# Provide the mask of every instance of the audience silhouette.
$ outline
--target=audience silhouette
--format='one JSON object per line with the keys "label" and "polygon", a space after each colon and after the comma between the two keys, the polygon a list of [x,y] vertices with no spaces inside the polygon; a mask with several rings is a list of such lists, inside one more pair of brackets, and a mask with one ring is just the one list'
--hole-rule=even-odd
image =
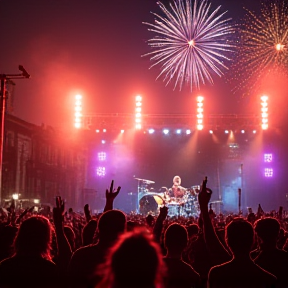
{"label": "audience silhouette", "polygon": [[236,218],[231,221],[226,228],[226,238],[227,244],[230,249],[233,256],[232,260],[223,264],[215,266],[209,271],[208,282],[210,288],[223,288],[227,287],[234,288],[254,288],[275,287],[276,281],[276,277],[258,266],[253,261],[250,256],[251,249],[254,239],[254,231],[251,223],[241,218]]}
{"label": "audience silhouette", "polygon": [[186,228],[182,225],[174,223],[169,225],[165,232],[164,240],[164,244],[167,250],[167,254],[163,259],[166,264],[167,268],[167,287],[171,288],[182,287],[200,287],[200,277],[198,273],[192,268],[192,266],[182,260],[182,254],[187,245],[188,241],[188,234]]}
{"label": "audience silhouette", "polygon": [[279,221],[275,218],[267,217],[257,220],[254,225],[256,234],[258,238],[259,244],[259,249],[256,255],[254,253],[254,262],[264,269],[275,275],[277,278],[277,287],[288,287],[288,253],[285,251],[277,248],[277,238],[279,234],[280,230],[280,225]]}
{"label": "audience silhouette", "polygon": [[96,273],[99,265],[105,262],[105,258],[108,251],[114,244],[118,238],[121,233],[125,232],[127,223],[126,216],[122,211],[118,210],[110,210],[103,213],[100,217],[98,221],[97,233],[98,233],[98,243],[82,247],[75,251],[72,256],[68,269],[68,277],[71,287],[95,287],[96,283],[97,285],[101,279],[100,275]]}
{"label": "audience silhouette", "polygon": [[138,230],[137,227],[134,231],[123,234],[118,241],[112,248],[105,264],[102,269],[102,273],[105,275],[103,280],[97,288],[152,288],[159,288],[163,287],[163,279],[165,272],[162,260],[162,256],[160,247],[153,239],[152,235],[145,229]]}
{"label": "audience silhouette", "polygon": [[11,257],[4,260],[0,263],[0,287],[10,288],[23,287],[45,287],[50,288],[58,286],[58,273],[56,264],[52,262],[50,252],[52,240],[52,226],[47,218],[42,216],[32,216],[22,222],[15,239],[14,244],[15,254]]}
{"label": "audience silhouette", "polygon": [[167,218],[169,208],[165,205],[160,207],[158,216],[152,215],[126,214],[120,210],[113,210],[114,201],[121,189],[120,185],[114,190],[114,180],[111,181],[110,189],[106,189],[106,201],[103,213],[92,215],[89,204],[84,205],[84,213],[76,213],[70,208],[69,213],[64,211],[64,202],[59,195],[52,213],[42,214],[35,212],[34,207],[23,209],[17,214],[14,201],[6,212],[2,209],[0,221],[0,288],[36,287],[43,288],[184,288],[288,288],[288,262],[287,219],[282,206],[278,213],[265,214],[260,204],[256,215],[250,212],[245,219],[243,214],[216,215],[209,205],[213,190],[206,187],[207,177],[203,182],[198,197],[200,215],[186,219],[180,216]]}

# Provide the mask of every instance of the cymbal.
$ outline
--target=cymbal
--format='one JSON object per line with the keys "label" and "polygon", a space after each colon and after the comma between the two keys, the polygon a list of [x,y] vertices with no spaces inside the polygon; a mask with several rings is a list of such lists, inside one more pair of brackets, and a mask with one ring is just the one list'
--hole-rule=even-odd
{"label": "cymbal", "polygon": [[142,196],[150,196],[148,195],[157,196],[165,196],[161,194],[164,194],[162,193],[161,193],[157,192],[159,193],[151,192],[144,192],[146,193]]}
{"label": "cymbal", "polygon": [[155,181],[145,179],[137,178],[133,178],[135,179],[146,183],[149,184],[155,183]]}
{"label": "cymbal", "polygon": [[224,203],[220,200],[215,200],[217,201],[212,201],[209,203],[213,204],[220,203]]}

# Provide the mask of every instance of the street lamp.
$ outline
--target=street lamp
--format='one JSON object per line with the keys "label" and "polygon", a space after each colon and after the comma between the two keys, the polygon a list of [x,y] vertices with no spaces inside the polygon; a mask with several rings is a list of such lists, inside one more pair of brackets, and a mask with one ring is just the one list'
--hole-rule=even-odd
{"label": "street lamp", "polygon": [[22,72],[18,74],[0,74],[1,85],[0,98],[0,107],[1,111],[0,122],[0,207],[2,203],[2,171],[3,153],[4,133],[4,124],[5,120],[6,104],[7,99],[6,90],[6,82],[13,79],[26,79],[30,78],[30,74],[28,74],[28,73],[22,65],[19,65],[18,69]]}

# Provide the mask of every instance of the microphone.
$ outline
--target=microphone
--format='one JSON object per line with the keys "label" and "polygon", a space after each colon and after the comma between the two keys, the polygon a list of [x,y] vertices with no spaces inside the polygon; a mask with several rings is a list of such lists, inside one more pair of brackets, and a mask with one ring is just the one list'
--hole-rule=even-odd
{"label": "microphone", "polygon": [[20,71],[21,71],[23,76],[26,78],[30,78],[30,75],[25,69],[22,65],[18,65],[20,66],[18,67]]}

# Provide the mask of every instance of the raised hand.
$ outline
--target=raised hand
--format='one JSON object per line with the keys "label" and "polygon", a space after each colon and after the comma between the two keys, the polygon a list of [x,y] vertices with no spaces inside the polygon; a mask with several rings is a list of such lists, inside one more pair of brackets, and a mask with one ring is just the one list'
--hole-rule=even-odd
{"label": "raised hand", "polygon": [[108,200],[112,200],[112,201],[116,198],[119,193],[121,189],[120,185],[119,187],[118,185],[117,189],[115,189],[113,188],[114,184],[114,180],[112,180],[111,183],[109,191],[107,188],[106,191],[106,199]]}
{"label": "raised hand", "polygon": [[[31,207],[30,209],[28,206],[18,217],[15,222],[15,224],[20,224],[21,219],[29,212],[30,212]],[[34,210],[34,206],[32,206],[33,208]]]}
{"label": "raised hand", "polygon": [[26,212],[32,213],[34,210],[35,206],[33,206],[27,209],[29,210]]}
{"label": "raised hand", "polygon": [[155,240],[159,243],[160,243],[163,227],[163,223],[166,218],[168,214],[168,207],[164,205],[163,207],[160,207],[160,212],[157,218],[153,229],[153,233]]}
{"label": "raised hand", "polygon": [[56,207],[53,208],[53,220],[56,228],[57,227],[62,227],[64,215],[64,208],[65,210],[64,200],[61,199],[61,196],[57,196],[56,199]]}
{"label": "raised hand", "polygon": [[114,200],[120,192],[121,188],[119,185],[116,190],[115,188],[114,190],[114,180],[111,181],[110,190],[106,189],[106,204],[104,208],[104,212],[113,209],[113,204]]}
{"label": "raised hand", "polygon": [[262,208],[260,203],[258,206],[257,212],[256,216],[257,214],[257,218],[260,218],[265,215],[264,210]]}
{"label": "raised hand", "polygon": [[85,204],[84,209],[85,216],[87,224],[91,219],[92,217],[91,215],[91,211],[89,205],[90,204]]}
{"label": "raised hand", "polygon": [[168,214],[168,207],[166,206],[162,206],[164,207],[160,207],[159,211],[160,210],[159,216],[158,216],[161,220],[165,220]]}
{"label": "raised hand", "polygon": [[60,273],[65,273],[66,270],[68,266],[68,264],[71,258],[72,252],[70,245],[65,235],[64,230],[64,223],[65,207],[64,200],[60,197],[62,196],[56,196],[56,205],[53,209],[53,220],[54,222],[57,241],[57,247],[58,251],[57,258],[57,265],[59,269]]}
{"label": "raised hand", "polygon": [[202,186],[198,195],[198,200],[200,207],[200,208],[204,208],[208,209],[208,204],[211,198],[212,192],[212,190],[206,187],[207,183],[207,178],[206,176],[204,181],[203,179]]}

